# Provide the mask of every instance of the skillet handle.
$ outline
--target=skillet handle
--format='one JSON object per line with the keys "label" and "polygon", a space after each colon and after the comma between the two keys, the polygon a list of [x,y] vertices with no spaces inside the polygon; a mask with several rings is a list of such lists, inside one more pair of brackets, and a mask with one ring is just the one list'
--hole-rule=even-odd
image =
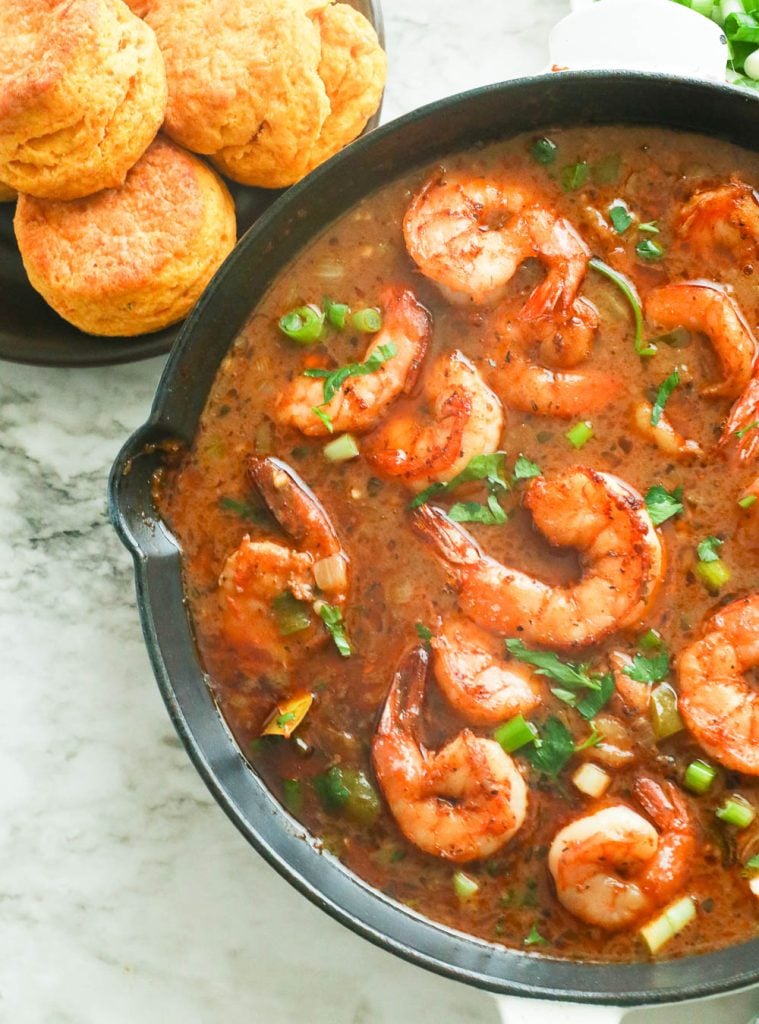
{"label": "skillet handle", "polygon": [[503,1024],[620,1024],[626,1008],[618,1006],[603,1006],[532,999],[497,995],[495,999]]}

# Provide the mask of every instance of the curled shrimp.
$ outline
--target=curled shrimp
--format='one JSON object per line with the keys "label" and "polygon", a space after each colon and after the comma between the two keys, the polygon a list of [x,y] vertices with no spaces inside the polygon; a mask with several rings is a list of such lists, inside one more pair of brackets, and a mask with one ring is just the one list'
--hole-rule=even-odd
{"label": "curled shrimp", "polygon": [[414,512],[413,523],[421,534],[436,550],[459,593],[459,604],[463,612],[483,628],[509,636],[519,635],[526,641],[559,648],[583,647],[596,642],[612,632],[639,623],[653,603],[664,575],[664,555],[661,542],[639,494],[619,478],[576,465],[548,480],[536,477],[526,489],[524,504],[532,513],[534,524],[554,546],[578,548],[585,572],[577,584],[566,587],[551,586],[518,570],[505,566],[484,553],[474,538],[437,507],[426,505]]}
{"label": "curled shrimp", "polygon": [[724,376],[723,381],[702,388],[703,395],[737,397],[749,383],[756,350],[756,343],[751,331],[738,307],[726,292],[716,284],[703,281],[673,282],[651,290],[645,301],[645,313],[647,318],[665,330],[680,326],[707,334],[721,363]]}
{"label": "curled shrimp", "polygon": [[586,270],[590,251],[569,222],[535,201],[536,196],[499,179],[474,178],[463,172],[452,174],[440,172],[424,184],[414,197],[404,217],[403,228],[407,250],[424,274],[435,281],[450,301],[488,305],[500,301],[517,269],[527,258],[538,258],[547,268],[546,277],[529,297],[524,316],[535,317],[556,307],[567,308],[574,299]]}
{"label": "curled shrimp", "polygon": [[408,840],[427,853],[456,862],[464,862],[490,856],[510,840],[524,823],[527,807],[527,787],[514,762],[495,741],[477,736],[466,728],[437,751],[430,751],[419,742],[417,734],[425,690],[429,656],[421,646],[406,654],[393,679],[372,745],[373,761],[378,781],[397,824]]}
{"label": "curled shrimp", "polygon": [[431,641],[435,677],[442,692],[452,707],[468,721],[474,724],[487,725],[502,722],[518,714],[528,715],[540,705],[543,691],[538,678],[528,666],[503,658],[503,642],[465,618],[451,615]]}
{"label": "curled shrimp", "polygon": [[417,410],[395,414],[382,425],[364,448],[365,457],[383,474],[400,477],[413,488],[421,490],[432,482],[450,480],[464,468],[474,455],[497,452],[504,423],[503,409],[500,401],[485,383],[471,361],[459,351],[438,357],[426,379],[424,389],[431,416],[428,422],[422,419]]}
{"label": "curled shrimp", "polygon": [[664,412],[660,411],[659,418],[656,424],[652,424],[653,407],[648,401],[640,400],[633,407],[633,425],[640,436],[656,445],[661,451],[670,456],[683,459],[692,458],[701,458],[705,455],[700,445],[694,440],[687,438],[677,430]]}
{"label": "curled shrimp", "polygon": [[274,602],[285,594],[312,605],[321,599],[339,607],[346,602],[348,581],[348,561],[326,511],[312,491],[288,465],[273,457],[251,457],[248,463],[248,473],[275,518],[297,547],[262,539],[255,540],[246,535],[226,560],[219,579],[219,588],[223,601],[223,620],[226,637],[240,650],[284,665],[294,650],[304,650],[327,639],[323,626],[315,623],[290,635],[282,636]]}
{"label": "curled shrimp", "polygon": [[687,882],[690,862],[695,852],[695,829],[687,804],[673,785],[663,786],[644,776],[633,784],[633,794],[658,828],[626,804],[613,804],[571,822],[556,834],[549,851],[548,865],[555,882],[559,900],[572,913],[587,923],[612,931],[628,927],[674,897]]}
{"label": "curled shrimp", "polygon": [[759,777],[759,692],[746,681],[745,673],[759,664],[759,595],[752,595],[735,601],[723,608],[708,621],[702,636],[683,651],[679,659],[678,672],[680,696],[679,706],[687,727],[702,747],[725,767]]}
{"label": "curled shrimp", "polygon": [[[509,306],[496,312],[493,329],[497,364],[493,374],[493,385],[508,405],[525,412],[569,418],[587,414],[607,405],[619,391],[619,381],[610,374],[591,369],[573,368],[589,355],[598,325],[598,313],[594,306],[584,298],[576,298],[565,318],[550,315],[527,321],[520,313],[515,315]],[[540,362],[536,362],[530,351],[539,345]],[[552,361],[554,366],[544,364]]]}
{"label": "curled shrimp", "polygon": [[347,378],[332,399],[324,405],[323,380],[299,375],[289,382],[280,393],[275,403],[274,414],[279,423],[295,427],[308,436],[324,436],[331,430],[314,410],[317,406],[331,424],[333,431],[363,432],[372,428],[402,393],[410,393],[414,387],[431,338],[431,319],[429,313],[416,299],[411,291],[402,287],[390,286],[382,294],[383,324],[365,353],[365,361],[379,351],[381,346],[394,343],[396,354],[383,362],[375,372]]}
{"label": "curled shrimp", "polygon": [[759,244],[759,197],[752,187],[734,178],[730,183],[711,189],[702,190],[693,195],[682,209],[677,224],[678,233],[699,255],[707,255],[716,249],[727,250],[733,260],[745,251],[756,257]]}

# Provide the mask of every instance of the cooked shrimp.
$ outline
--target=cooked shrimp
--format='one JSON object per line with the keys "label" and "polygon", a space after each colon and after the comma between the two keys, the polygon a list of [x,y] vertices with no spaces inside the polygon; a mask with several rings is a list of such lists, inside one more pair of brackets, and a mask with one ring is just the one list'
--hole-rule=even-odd
{"label": "cooked shrimp", "polygon": [[364,448],[364,455],[381,473],[401,478],[413,488],[421,490],[434,481],[448,481],[460,472],[475,455],[497,452],[504,424],[504,416],[501,402],[485,383],[471,361],[456,350],[437,359],[426,380],[424,389],[431,415],[429,422],[422,418],[417,410],[397,414],[387,420]]}
{"label": "cooked shrimp", "polygon": [[705,454],[700,445],[694,440],[687,438],[676,429],[665,413],[661,411],[657,425],[652,424],[653,405],[642,399],[633,405],[633,424],[640,436],[651,442],[667,455],[677,458],[702,458]]}
{"label": "cooked shrimp", "polygon": [[759,363],[757,363],[751,380],[732,408],[725,424],[719,443],[725,445],[732,440],[736,440],[740,460],[748,463],[759,454]]}
{"label": "cooked shrimp", "polygon": [[685,205],[678,219],[678,233],[701,255],[707,255],[716,249],[727,250],[733,259],[740,257],[742,252],[756,258],[759,245],[759,197],[752,187],[734,178],[729,184],[695,193]]}
{"label": "cooked shrimp", "polygon": [[590,252],[570,223],[536,202],[536,196],[500,180],[469,177],[466,173],[448,174],[441,172],[427,182],[415,195],[404,217],[404,236],[408,252],[425,275],[435,281],[450,301],[488,305],[500,301],[517,269],[526,259],[535,257],[547,267],[547,274],[528,301],[524,314],[533,317],[557,307],[567,308],[574,299],[585,272]]}
{"label": "cooked shrimp", "polygon": [[274,414],[278,422],[295,427],[308,436],[321,436],[330,433],[329,427],[313,410],[318,407],[331,423],[334,432],[346,431],[361,432],[371,429],[382,417],[401,393],[412,393],[431,338],[431,319],[429,313],[416,299],[410,290],[396,286],[385,288],[382,296],[383,326],[373,339],[364,356],[365,361],[391,341],[395,346],[396,354],[383,362],[375,372],[347,378],[330,402],[324,404],[323,380],[299,375],[282,390],[275,403]]}
{"label": "cooked shrimp", "polygon": [[615,683],[615,689],[627,711],[634,714],[645,714],[650,706],[651,686],[634,680],[624,671],[633,665],[633,659],[625,653],[614,651],[609,656]]}
{"label": "cooked shrimp", "polygon": [[529,667],[504,658],[503,642],[463,617],[451,616],[444,623],[443,627],[431,641],[434,654],[433,664],[436,680],[445,697],[454,709],[472,724],[488,725],[504,721],[518,714],[527,715],[538,707],[541,701],[542,689],[539,679]]}
{"label": "cooked shrimp", "polygon": [[745,673],[759,664],[759,595],[752,595],[735,601],[723,608],[709,620],[701,638],[687,647],[680,656],[678,670],[680,697],[679,706],[687,727],[706,752],[728,768],[759,777],[759,691],[745,679]]}
{"label": "cooked shrimp", "polygon": [[558,898],[569,911],[587,923],[612,931],[628,927],[674,897],[687,881],[690,860],[695,852],[695,830],[687,804],[674,786],[663,787],[649,778],[640,778],[633,786],[634,795],[660,831],[625,803],[611,805],[574,821],[559,831],[549,848],[548,865],[556,885]]}
{"label": "cooked shrimp", "polygon": [[[598,315],[594,305],[579,297],[574,302],[566,318],[551,315],[527,321],[509,305],[496,312],[493,329],[496,364],[492,379],[495,388],[509,406],[526,412],[570,418],[588,414],[608,404],[619,391],[620,382],[610,374],[592,369],[557,369],[543,364],[550,361],[563,367],[573,367],[588,356],[598,324]],[[539,344],[541,362],[533,361],[530,350]]]}
{"label": "cooked shrimp", "polygon": [[534,524],[554,546],[577,547],[583,559],[584,575],[577,584],[566,587],[552,586],[500,563],[483,552],[473,537],[437,507],[425,505],[414,513],[414,525],[434,547],[458,590],[461,610],[485,629],[551,647],[580,647],[595,643],[615,630],[639,624],[656,598],[664,573],[664,555],[661,542],[639,494],[618,478],[576,465],[562,472],[550,481],[537,477],[527,488],[524,503],[533,515]]}
{"label": "cooked shrimp", "polygon": [[716,284],[703,281],[687,281],[670,283],[652,290],[645,300],[646,317],[666,331],[681,325],[690,330],[702,332],[708,336],[722,365],[724,380],[701,389],[704,395],[737,397],[749,383],[756,350],[756,343],[751,331],[738,307],[725,291]]}
{"label": "cooked shrimp", "polygon": [[423,648],[416,648],[405,657],[394,677],[373,742],[373,760],[377,778],[392,813],[405,837],[426,853],[457,862],[464,862],[490,856],[511,839],[523,824],[527,808],[527,787],[514,762],[495,741],[476,736],[466,728],[438,751],[427,750],[418,740],[417,731],[424,697],[429,656]]}
{"label": "cooked shrimp", "polygon": [[226,635],[238,649],[284,664],[293,648],[303,649],[327,639],[323,627],[315,623],[289,636],[282,637],[273,602],[287,594],[312,605],[321,598],[337,606],[345,604],[348,581],[348,560],[325,510],[314,494],[290,467],[276,458],[250,458],[248,466],[249,475],[282,528],[300,550],[269,540],[253,540],[247,534],[226,560],[219,579],[220,593],[223,599],[223,621]]}

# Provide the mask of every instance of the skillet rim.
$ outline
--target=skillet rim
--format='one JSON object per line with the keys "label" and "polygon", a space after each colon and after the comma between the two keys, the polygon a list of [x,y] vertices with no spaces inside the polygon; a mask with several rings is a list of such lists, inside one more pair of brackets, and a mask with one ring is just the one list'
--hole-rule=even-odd
{"label": "skillet rim", "polygon": [[[480,137],[489,141],[555,125],[619,123],[659,125],[724,138],[756,151],[759,145],[736,137],[740,129],[757,125],[759,98],[733,87],[654,73],[583,71],[521,78],[464,92],[419,108],[360,139],[288,191],[246,233],[216,275],[186,323],[164,369],[148,421],[129,438],[113,465],[109,481],[109,514],[119,537],[134,556],[138,606],[148,651],[163,699],[193,763],[223,810],[258,852],[288,881],[331,916],[375,944],[430,970],[496,993],[596,1004],[649,1005],[736,991],[759,981],[759,938],[707,954],[660,962],[602,963],[564,960],[498,946],[432,922],[373,889],[307,837],[305,830],[284,811],[240,753],[212,699],[195,652],[183,597],[179,549],[167,526],[154,515],[149,480],[160,461],[154,447],[183,432],[176,427],[199,414],[228,345],[221,346],[212,373],[188,372],[197,358],[203,368],[209,361],[205,336],[222,328],[233,341],[239,326],[223,322],[226,300],[242,302],[248,313],[254,304],[233,290],[246,259],[255,268],[255,256],[272,258],[276,266],[261,278],[260,295],[291,258],[289,250],[308,217],[308,200],[331,192],[344,198],[340,209],[307,232],[309,239],[380,183],[357,189],[349,174],[354,165],[369,163],[374,177],[391,169],[394,178],[430,161],[430,152],[412,157],[399,143],[419,127],[442,122],[446,130],[473,109],[498,111],[500,100],[561,104],[561,93],[590,101],[591,121],[556,116],[490,133],[493,125],[456,145],[441,146],[440,153],[469,147]],[[620,87],[634,106],[663,88],[670,115],[650,107],[638,119],[619,114],[615,98]],[[675,96],[694,100],[694,114],[685,114]],[[723,107],[730,107],[730,116],[717,117]]]}

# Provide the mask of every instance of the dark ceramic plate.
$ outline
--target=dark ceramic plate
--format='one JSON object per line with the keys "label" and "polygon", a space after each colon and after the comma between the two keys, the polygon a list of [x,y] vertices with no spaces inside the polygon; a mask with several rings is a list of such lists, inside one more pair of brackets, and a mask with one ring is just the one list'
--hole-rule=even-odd
{"label": "dark ceramic plate", "polygon": [[[114,464],[110,481],[110,518],[135,559],[138,604],[147,646],[163,698],[190,756],[216,799],[248,840],[279,872],[317,904],[358,933],[417,964],[498,993],[621,1005],[667,1002],[737,989],[759,981],[759,938],[708,954],[660,962],[618,963],[573,962],[487,943],[429,920],[371,887],[322,849],[282,807],[243,758],[214,703],[195,646],[183,592],[181,549],[153,501],[152,476],[162,462],[161,445],[168,440],[191,444],[218,367],[254,307],[289,261],[336,218],[363,197],[413,168],[482,142],[563,126],[624,123],[667,126],[731,140],[750,149],[759,150],[759,97],[746,91],[660,75],[628,73],[571,72],[503,83],[441,101],[372,132],[291,189],[263,216],[231,254],[189,318],[168,361],[148,421],[127,442]],[[540,1009],[534,1019],[549,1020]],[[556,1020],[568,1021],[566,1008]]]}
{"label": "dark ceramic plate", "polygon": [[[16,246],[12,224],[14,204],[0,203],[0,359],[29,364],[65,366],[91,366],[124,363],[168,352],[179,332],[182,323],[175,324],[161,331],[129,338],[112,338],[85,334],[58,316],[29,284]],[[239,239],[244,233],[284,190],[270,190],[246,187],[227,181],[235,201]],[[384,47],[384,32],[380,0],[347,0],[373,24]],[[379,122],[381,107],[368,123],[365,132],[375,128]]]}

